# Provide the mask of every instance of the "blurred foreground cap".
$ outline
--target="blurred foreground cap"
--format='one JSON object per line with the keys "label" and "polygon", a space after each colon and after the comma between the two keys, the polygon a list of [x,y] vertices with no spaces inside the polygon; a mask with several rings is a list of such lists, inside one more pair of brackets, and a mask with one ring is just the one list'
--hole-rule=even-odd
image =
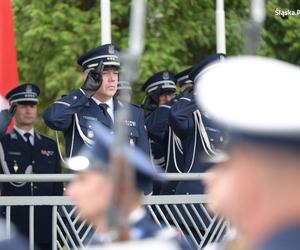
{"label": "blurred foreground cap", "polygon": [[214,65],[202,74],[197,80],[196,98],[200,109],[207,113],[216,122],[229,129],[230,137],[232,142],[239,139],[248,140],[255,142],[277,143],[298,146],[300,146],[300,118],[299,114],[300,100],[299,96],[300,90],[300,70],[297,66],[281,61],[269,58],[265,58],[256,56],[240,56],[228,58]]}

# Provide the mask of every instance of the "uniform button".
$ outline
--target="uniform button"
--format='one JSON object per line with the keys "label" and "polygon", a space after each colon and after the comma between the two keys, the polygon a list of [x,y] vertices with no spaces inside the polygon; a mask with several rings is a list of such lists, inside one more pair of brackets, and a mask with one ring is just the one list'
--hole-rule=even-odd
{"label": "uniform button", "polygon": [[189,195],[189,193],[185,193],[188,195]]}
{"label": "uniform button", "polygon": [[33,159],[32,164],[35,164],[35,161]]}
{"label": "uniform button", "polygon": [[172,192],[175,192],[175,189],[172,189]]}
{"label": "uniform button", "polygon": [[73,99],[76,100],[77,98],[77,96],[73,96]]}
{"label": "uniform button", "polygon": [[38,186],[34,185],[34,189],[37,189],[37,187]]}
{"label": "uniform button", "polygon": [[87,127],[92,128],[92,126],[90,125]]}

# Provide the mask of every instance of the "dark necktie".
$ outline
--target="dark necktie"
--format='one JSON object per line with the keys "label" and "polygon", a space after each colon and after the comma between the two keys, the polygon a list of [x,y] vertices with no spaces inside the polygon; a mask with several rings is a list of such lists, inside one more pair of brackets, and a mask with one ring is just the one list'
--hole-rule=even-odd
{"label": "dark necktie", "polygon": [[31,134],[29,133],[25,133],[24,136],[26,139],[27,146],[28,144],[31,148],[33,146],[30,141]]}
{"label": "dark necktie", "polygon": [[106,124],[107,124],[109,128],[113,128],[113,123],[112,119],[109,114],[107,110],[108,106],[106,103],[100,103],[99,106],[103,112],[104,115],[106,120]]}

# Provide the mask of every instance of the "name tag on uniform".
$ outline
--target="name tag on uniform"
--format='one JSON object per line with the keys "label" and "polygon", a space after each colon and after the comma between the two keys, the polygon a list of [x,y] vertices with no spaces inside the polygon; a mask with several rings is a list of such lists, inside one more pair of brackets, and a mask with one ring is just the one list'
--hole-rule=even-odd
{"label": "name tag on uniform", "polygon": [[125,124],[130,127],[136,127],[136,121],[126,120],[125,119]]}
{"label": "name tag on uniform", "polygon": [[83,116],[83,119],[94,121],[97,121],[97,118],[90,116]]}
{"label": "name tag on uniform", "polygon": [[11,155],[21,155],[21,152],[18,152],[8,151],[8,154]]}
{"label": "name tag on uniform", "polygon": [[41,154],[47,156],[48,157],[54,155],[54,151],[46,150],[41,150]]}

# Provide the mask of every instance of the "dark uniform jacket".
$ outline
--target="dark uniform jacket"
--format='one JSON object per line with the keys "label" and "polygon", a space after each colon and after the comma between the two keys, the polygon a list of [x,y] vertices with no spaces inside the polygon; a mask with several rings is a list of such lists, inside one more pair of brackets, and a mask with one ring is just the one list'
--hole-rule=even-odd
{"label": "dark uniform jacket", "polygon": [[[204,172],[208,169],[209,165],[203,161],[203,157],[208,154],[211,154],[215,147],[215,145],[219,145],[222,140],[223,142],[223,135],[221,130],[212,126],[214,124],[200,112],[195,101],[193,93],[192,93],[187,96],[181,98],[171,107],[169,119],[171,127],[177,136],[181,139],[184,157],[184,173],[200,173]],[[190,181],[188,182],[182,182],[177,185],[177,194],[198,194],[204,192],[203,186],[198,182]],[[196,113],[200,114],[200,118],[195,115]],[[205,134],[208,136],[205,138]]]}
{"label": "dark uniform jacket", "polygon": [[[146,119],[146,125],[149,137],[154,141],[160,145],[163,151],[166,162],[165,173],[180,173],[184,172],[183,152],[179,150],[181,150],[181,141],[177,138],[175,138],[173,131],[170,127],[169,118],[169,114],[172,106],[177,100],[175,99],[159,107],[149,115]],[[178,182],[172,181],[173,182],[166,183],[161,186],[160,194],[167,195],[171,194],[175,194],[176,188]],[[177,143],[174,141],[177,139]]]}
{"label": "dark uniform jacket", "polygon": [[[106,121],[105,115],[93,99],[86,97],[80,89],[77,89],[55,102],[45,111],[43,115],[45,122],[50,128],[64,132],[65,140],[66,153],[68,157],[76,155],[84,143],[89,144],[93,143],[94,134],[92,122],[99,121],[104,125],[109,126]],[[137,146],[147,154],[149,155],[149,145],[147,136],[145,129],[143,110],[137,106],[129,104],[131,116],[128,120],[124,121],[130,131],[128,137],[130,144]],[[124,105],[115,99],[113,100],[114,106],[114,113]]]}
{"label": "dark uniform jacket", "polygon": [[[0,174],[19,174],[30,173],[32,168],[32,173],[40,174],[55,173],[61,173],[60,159],[58,153],[57,145],[53,140],[35,132],[34,141],[34,146],[29,146],[22,137],[15,129],[10,134],[6,134],[1,140],[2,147],[4,155],[0,156],[2,159],[0,166]],[[7,196],[54,196],[62,195],[63,191],[62,183],[47,183],[43,182],[35,183],[20,183],[2,183],[2,195]],[[45,206],[35,207],[34,213],[35,233],[35,240],[39,243],[46,243],[51,242],[52,232],[51,228],[52,222],[52,212],[51,207]],[[29,208],[20,206],[11,208],[11,219],[21,233],[28,235],[29,229]],[[5,216],[5,208],[2,206],[1,211],[2,216]],[[2,161],[4,157],[5,162]]]}

